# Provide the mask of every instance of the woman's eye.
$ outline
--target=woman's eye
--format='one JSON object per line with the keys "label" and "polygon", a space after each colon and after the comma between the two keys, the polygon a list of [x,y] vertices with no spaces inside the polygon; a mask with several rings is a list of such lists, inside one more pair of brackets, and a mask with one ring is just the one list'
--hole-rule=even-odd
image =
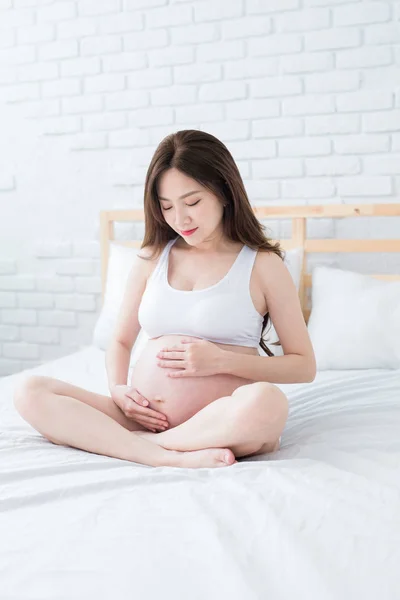
{"label": "woman's eye", "polygon": [[[198,204],[201,200],[198,201],[193,204],[186,205],[189,206],[194,206]],[[163,208],[164,211],[167,211],[171,209],[173,207],[168,207],[170,208]]]}

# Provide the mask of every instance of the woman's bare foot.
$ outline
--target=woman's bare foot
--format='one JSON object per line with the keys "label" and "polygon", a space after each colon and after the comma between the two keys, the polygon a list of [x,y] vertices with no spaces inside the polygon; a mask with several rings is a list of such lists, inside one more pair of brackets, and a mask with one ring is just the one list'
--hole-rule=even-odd
{"label": "woman's bare foot", "polygon": [[176,455],[174,466],[192,468],[211,467],[211,468],[228,466],[237,462],[233,453],[230,449],[211,448],[213,449],[209,449],[181,452],[173,451]]}
{"label": "woman's bare foot", "polygon": [[[216,448],[210,448],[193,451],[180,451],[170,450],[168,451],[174,454],[173,461],[173,466],[192,468],[209,467],[219,467],[228,466],[237,462],[233,453],[230,449]],[[161,441],[158,436],[162,436],[162,433],[158,434],[150,432],[135,431],[134,434],[143,437],[149,441],[162,446]]]}

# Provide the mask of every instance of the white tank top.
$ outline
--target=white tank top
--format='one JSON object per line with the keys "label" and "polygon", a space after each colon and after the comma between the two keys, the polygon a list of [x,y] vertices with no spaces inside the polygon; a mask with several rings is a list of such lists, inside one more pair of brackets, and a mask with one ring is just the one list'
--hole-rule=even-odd
{"label": "white tank top", "polygon": [[163,250],[156,266],[147,283],[138,311],[138,320],[143,330],[150,339],[166,335],[177,334],[197,337],[218,343],[254,347],[258,347],[260,341],[263,319],[254,306],[250,293],[250,279],[257,251],[244,245],[228,273],[217,283],[204,289],[188,291],[172,288],[168,281],[168,266],[170,249],[179,236],[168,242]]}

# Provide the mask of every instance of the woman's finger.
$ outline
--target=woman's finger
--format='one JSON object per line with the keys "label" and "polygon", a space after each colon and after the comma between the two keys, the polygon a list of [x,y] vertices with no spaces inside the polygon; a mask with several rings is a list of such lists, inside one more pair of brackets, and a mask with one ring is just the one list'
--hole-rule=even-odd
{"label": "woman's finger", "polygon": [[178,369],[182,369],[186,367],[187,365],[186,361],[182,360],[159,360],[156,364],[162,368]]}
{"label": "woman's finger", "polygon": [[[125,396],[131,399],[136,403],[142,406],[147,406],[149,405],[149,401],[143,396],[135,390],[131,390],[133,391],[130,393],[126,393]],[[136,392],[135,394],[133,393]]]}
{"label": "woman's finger", "polygon": [[140,406],[136,404],[134,407],[134,411],[138,414],[144,415],[155,418],[167,421],[167,416],[162,413],[149,408],[145,408]]}
{"label": "woman's finger", "polygon": [[185,360],[185,356],[184,351],[185,353],[186,349],[184,349],[180,352],[176,352],[178,351],[172,352],[169,351],[165,352],[160,352],[157,354],[157,358],[161,359],[174,360],[178,360],[180,361]]}
{"label": "woman's finger", "polygon": [[161,431],[163,431],[162,430],[154,428],[154,426],[139,422],[138,420],[137,422],[138,424],[147,431],[147,430],[152,432],[157,433]]}
{"label": "woman's finger", "polygon": [[154,428],[160,431],[162,431],[169,427],[166,424],[156,423],[146,419],[139,418],[134,420],[147,428]]}
{"label": "woman's finger", "polygon": [[147,422],[150,424],[163,427],[168,427],[168,425],[167,421],[163,421],[159,419],[155,419],[151,417],[140,416],[140,417],[135,418],[138,420],[140,419],[142,421]]}
{"label": "woman's finger", "polygon": [[127,413],[126,413],[128,417],[138,421],[145,421],[150,423],[164,425],[169,426],[168,421],[167,419],[161,419],[158,417],[149,416],[144,414],[139,414],[133,411],[128,410]]}
{"label": "woman's finger", "polygon": [[136,410],[142,414],[147,414],[150,416],[165,418],[166,420],[166,416],[162,413],[158,411],[154,410],[150,408],[146,408],[140,405],[133,397],[129,396],[126,394],[127,397],[135,402],[135,410]]}

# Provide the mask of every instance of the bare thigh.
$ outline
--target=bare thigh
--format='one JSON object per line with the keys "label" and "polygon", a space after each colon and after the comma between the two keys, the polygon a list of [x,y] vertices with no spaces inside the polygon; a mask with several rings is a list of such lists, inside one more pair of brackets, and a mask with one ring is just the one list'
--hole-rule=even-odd
{"label": "bare thigh", "polygon": [[60,395],[72,397],[106,414],[130,431],[148,431],[136,422],[128,418],[114,402],[111,397],[95,393],[63,381],[45,376],[38,376],[43,382],[44,387],[53,393]]}

